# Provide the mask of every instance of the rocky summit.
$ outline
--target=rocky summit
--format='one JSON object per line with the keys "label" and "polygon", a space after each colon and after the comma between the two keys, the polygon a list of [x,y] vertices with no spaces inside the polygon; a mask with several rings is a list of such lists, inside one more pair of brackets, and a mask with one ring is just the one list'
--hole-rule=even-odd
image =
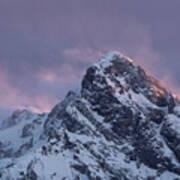
{"label": "rocky summit", "polygon": [[26,110],[22,111],[17,111],[9,118],[2,122],[0,130],[0,179],[5,180],[180,180],[180,105],[179,100],[163,87],[157,80],[146,73],[141,67],[134,65],[130,58],[116,52],[111,52],[87,69],[87,71],[82,81],[80,93],[70,91],[62,102],[56,105],[49,114],[35,114]]}

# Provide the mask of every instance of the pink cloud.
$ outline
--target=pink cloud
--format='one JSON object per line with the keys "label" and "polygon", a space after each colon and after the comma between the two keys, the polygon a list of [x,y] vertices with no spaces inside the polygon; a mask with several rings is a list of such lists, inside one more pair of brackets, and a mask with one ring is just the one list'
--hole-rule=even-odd
{"label": "pink cloud", "polygon": [[0,72],[0,86],[1,84],[0,93],[0,100],[1,98],[0,104],[0,108],[9,109],[13,109],[11,110],[18,109],[23,109],[25,108],[30,110],[34,112],[40,113],[45,112],[49,112],[53,106],[54,106],[57,101],[56,99],[47,95],[38,95],[34,97],[30,97],[26,95],[19,89],[18,89],[10,84],[8,80],[8,73],[1,69]]}
{"label": "pink cloud", "polygon": [[73,65],[67,64],[63,64],[58,68],[51,69],[43,68],[37,73],[37,78],[45,83],[57,83],[63,86],[63,85],[68,84],[73,84],[77,82],[82,78],[82,74],[84,73],[84,70],[73,67]]}
{"label": "pink cloud", "polygon": [[58,81],[58,77],[56,73],[53,71],[51,71],[47,69],[42,69],[42,71],[41,69],[39,73],[38,71],[38,75],[39,79],[45,82],[49,83],[53,83]]}

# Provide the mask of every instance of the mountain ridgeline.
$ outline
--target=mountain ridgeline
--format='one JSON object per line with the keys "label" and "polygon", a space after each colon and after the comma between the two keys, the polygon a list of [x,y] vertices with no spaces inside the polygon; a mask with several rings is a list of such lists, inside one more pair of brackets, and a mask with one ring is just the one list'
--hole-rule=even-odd
{"label": "mountain ridgeline", "polygon": [[32,113],[26,110],[22,111],[17,111],[8,119],[1,124],[0,131],[0,179],[5,180],[108,180],[180,180],[180,102],[154,78],[148,75],[141,67],[134,65],[132,61],[127,57],[117,52],[111,52],[87,69],[87,71],[82,81],[80,94],[70,91],[62,102],[56,105],[49,114],[38,114]]}

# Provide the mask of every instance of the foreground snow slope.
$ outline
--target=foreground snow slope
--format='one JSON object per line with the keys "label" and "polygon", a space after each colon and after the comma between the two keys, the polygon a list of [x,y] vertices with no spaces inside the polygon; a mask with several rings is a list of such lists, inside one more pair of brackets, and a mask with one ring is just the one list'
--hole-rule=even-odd
{"label": "foreground snow slope", "polygon": [[147,75],[144,70],[139,67],[135,66],[129,58],[115,52],[111,52],[88,69],[82,82],[81,93],[77,94],[71,91],[68,93],[63,102],[55,106],[49,114],[39,115],[26,111],[15,112],[12,117],[7,120],[1,125],[0,136],[0,179],[5,180],[24,180],[51,180],[137,180],[180,180],[180,109],[179,102],[164,88],[160,84],[157,80],[152,77]]}

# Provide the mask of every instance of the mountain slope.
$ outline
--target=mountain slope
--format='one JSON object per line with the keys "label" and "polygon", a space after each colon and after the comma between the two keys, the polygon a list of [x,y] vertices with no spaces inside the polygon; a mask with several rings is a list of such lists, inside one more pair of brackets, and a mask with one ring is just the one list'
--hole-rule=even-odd
{"label": "mountain slope", "polygon": [[[11,179],[20,179],[39,180],[43,179],[72,180],[135,180],[174,180],[180,179],[180,111],[179,102],[164,88],[160,84],[157,80],[146,74],[142,68],[135,66],[129,58],[115,52],[111,52],[88,69],[83,79],[80,95],[70,91],[62,102],[54,107],[48,115],[32,115],[36,117],[20,120],[22,115],[17,115],[17,119],[15,125],[11,126],[4,125],[0,133],[0,139],[4,139],[5,142],[0,143],[0,175],[2,180]],[[17,156],[16,151],[25,143],[20,136],[15,133],[13,142],[10,142],[12,151],[11,156],[7,154],[8,148],[4,144],[13,138],[6,139],[7,134],[14,132],[20,132],[25,124],[30,124],[25,128],[24,133],[29,135],[24,139],[29,138],[26,143],[31,139],[31,145]],[[39,120],[39,126],[32,127],[36,118]],[[17,149],[16,144],[19,144]],[[29,123],[24,120],[27,119]]]}

